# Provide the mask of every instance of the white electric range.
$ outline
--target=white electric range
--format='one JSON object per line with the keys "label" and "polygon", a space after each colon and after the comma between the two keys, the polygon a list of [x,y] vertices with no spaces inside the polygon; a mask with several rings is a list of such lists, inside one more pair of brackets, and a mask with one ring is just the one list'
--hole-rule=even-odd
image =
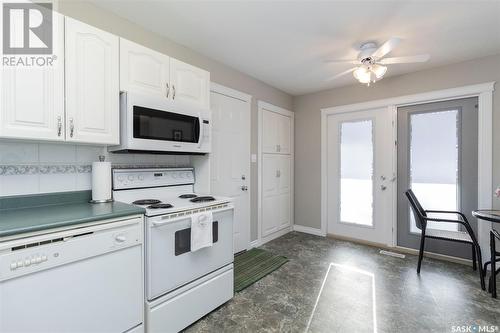
{"label": "white electric range", "polygon": [[[151,332],[178,332],[233,297],[233,206],[231,198],[196,194],[194,190],[195,178],[193,168],[152,168],[148,169],[113,169],[113,196],[115,200],[140,206],[146,208],[145,231],[146,331]],[[190,231],[192,214],[211,210],[213,217],[212,233],[213,245],[194,252],[190,249],[191,236]]]}

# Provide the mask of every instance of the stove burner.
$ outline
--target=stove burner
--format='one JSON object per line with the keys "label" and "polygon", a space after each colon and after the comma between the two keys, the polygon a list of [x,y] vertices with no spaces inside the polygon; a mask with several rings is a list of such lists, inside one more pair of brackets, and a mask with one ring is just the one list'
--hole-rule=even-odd
{"label": "stove burner", "polygon": [[160,203],[155,203],[157,204],[153,204],[147,207],[147,208],[154,209],[159,209],[164,208],[164,209],[168,208],[172,208],[174,206],[170,204]]}
{"label": "stove burner", "polygon": [[202,196],[191,199],[190,201],[194,203],[203,202],[213,201],[216,200],[214,197],[210,196]]}
{"label": "stove burner", "polygon": [[198,196],[195,194],[182,194],[184,195],[180,195],[179,198],[186,199],[195,198]]}
{"label": "stove burner", "polygon": [[144,199],[140,200],[133,201],[132,204],[139,205],[149,205],[161,203],[161,201],[156,199]]}

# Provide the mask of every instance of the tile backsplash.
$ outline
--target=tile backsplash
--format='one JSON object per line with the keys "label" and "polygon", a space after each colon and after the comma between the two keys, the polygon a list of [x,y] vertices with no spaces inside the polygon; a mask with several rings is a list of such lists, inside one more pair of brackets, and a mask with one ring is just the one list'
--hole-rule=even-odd
{"label": "tile backsplash", "polygon": [[106,155],[106,160],[111,161],[113,165],[156,166],[182,167],[191,165],[190,157],[185,155],[118,154],[108,153],[106,147],[98,146],[46,143],[37,143],[10,141],[0,141],[0,196],[29,194],[68,191],[87,190],[91,188],[91,163],[98,160],[98,155]]}

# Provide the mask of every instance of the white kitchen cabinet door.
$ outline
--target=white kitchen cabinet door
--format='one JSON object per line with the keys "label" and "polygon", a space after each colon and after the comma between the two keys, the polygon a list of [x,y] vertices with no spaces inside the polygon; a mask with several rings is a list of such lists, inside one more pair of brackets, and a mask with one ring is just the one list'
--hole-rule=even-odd
{"label": "white kitchen cabinet door", "polygon": [[278,133],[277,129],[278,125],[278,114],[267,110],[263,110],[262,117],[262,149],[263,153],[278,153]]}
{"label": "white kitchen cabinet door", "polygon": [[284,194],[277,196],[277,207],[275,208],[277,212],[277,227],[280,229],[287,227],[291,225],[291,217],[290,219],[291,214],[290,207],[291,207],[290,202],[291,198],[289,193],[286,194]]}
{"label": "white kitchen cabinet door", "polygon": [[291,215],[290,211],[291,207],[291,163],[290,155],[268,154],[263,154],[262,173],[262,236],[264,237],[283,228],[291,225]]}
{"label": "white kitchen cabinet door", "polygon": [[277,207],[279,203],[277,198],[279,183],[278,179],[279,156],[270,154],[264,154],[262,162],[262,236],[266,236],[276,231],[278,226],[279,213]]}
{"label": "white kitchen cabinet door", "polygon": [[173,58],[170,58],[170,82],[172,90],[171,96],[174,101],[201,108],[206,109],[210,107],[209,101],[210,85],[210,73],[204,70],[188,64]]}
{"label": "white kitchen cabinet door", "polygon": [[287,116],[277,114],[277,129],[276,127],[277,135],[278,153],[283,154],[291,154],[291,118]]}
{"label": "white kitchen cabinet door", "polygon": [[278,162],[278,193],[283,194],[290,193],[291,189],[291,176],[290,172],[291,168],[291,160],[290,155],[277,155],[276,158]]}
{"label": "white kitchen cabinet door", "polygon": [[170,57],[120,37],[120,91],[131,91],[166,98],[170,98],[172,91],[169,81],[169,65]]}
{"label": "white kitchen cabinet door", "polygon": [[262,236],[265,237],[269,235],[278,230],[279,216],[280,213],[278,209],[279,202],[278,200],[279,196],[272,196],[263,198],[262,207]]}
{"label": "white kitchen cabinet door", "polygon": [[279,190],[278,188],[279,186],[278,178],[279,172],[279,156],[274,155],[270,154],[264,154],[262,160],[262,193],[264,198],[269,196],[278,194]]}
{"label": "white kitchen cabinet door", "polygon": [[53,58],[52,66],[37,67],[33,66],[28,67],[22,66],[2,67],[0,99],[0,137],[7,138],[60,141],[64,140],[64,16],[53,12]]}
{"label": "white kitchen cabinet door", "polygon": [[119,144],[119,38],[114,35],[70,18],[66,17],[66,127],[66,141],[101,144]]}

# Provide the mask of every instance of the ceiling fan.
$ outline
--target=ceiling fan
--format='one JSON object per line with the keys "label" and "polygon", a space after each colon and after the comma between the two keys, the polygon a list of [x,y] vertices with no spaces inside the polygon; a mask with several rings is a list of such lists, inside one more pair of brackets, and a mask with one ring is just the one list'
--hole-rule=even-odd
{"label": "ceiling fan", "polygon": [[327,79],[328,82],[350,73],[353,72],[353,76],[361,83],[369,85],[381,79],[387,71],[387,66],[383,65],[425,62],[429,60],[430,55],[424,54],[411,56],[383,58],[389,53],[400,43],[400,38],[392,37],[379,47],[375,42],[366,42],[361,45],[359,54],[357,59],[349,60],[327,60],[326,63],[344,63],[357,65],[357,66],[333,76]]}

